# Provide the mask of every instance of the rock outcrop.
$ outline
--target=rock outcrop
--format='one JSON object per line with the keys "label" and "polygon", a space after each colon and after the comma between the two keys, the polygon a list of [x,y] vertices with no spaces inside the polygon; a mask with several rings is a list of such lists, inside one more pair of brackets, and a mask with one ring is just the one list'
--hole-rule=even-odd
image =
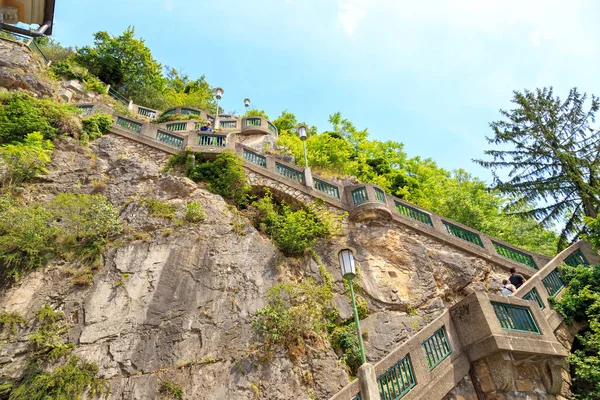
{"label": "rock outcrop", "polygon": [[[155,399],[161,381],[167,379],[182,386],[188,399],[326,399],[343,387],[349,379],[336,354],[328,347],[310,360],[295,363],[277,352],[269,362],[259,362],[250,350],[260,342],[250,325],[256,311],[265,305],[266,291],[286,274],[319,278],[317,264],[310,257],[294,261],[300,271],[282,271],[281,254],[271,242],[252,227],[246,218],[222,200],[186,178],[169,175],[161,171],[167,160],[166,154],[116,136],[106,134],[87,148],[70,139],[63,139],[57,143],[49,173],[24,189],[22,195],[25,199],[45,201],[62,192],[104,193],[113,204],[121,208],[121,219],[127,224],[127,233],[104,256],[103,267],[97,272],[92,287],[75,287],[68,282],[66,271],[73,266],[61,260],[28,275],[0,296],[0,311],[19,312],[30,320],[44,302],[64,312],[71,326],[69,336],[81,358],[98,364],[101,375],[111,383],[111,399]],[[369,305],[370,315],[362,321],[369,361],[376,361],[415,333],[447,305],[476,290],[496,290],[505,271],[494,265],[406,228],[391,224],[356,225],[346,222],[344,234],[329,243],[321,243],[316,249],[326,268],[335,278],[335,303],[341,308],[341,318],[350,318],[351,312],[338,269],[334,247],[340,244],[350,245],[357,249],[356,259],[361,271],[360,292]],[[208,215],[203,223],[179,226],[168,220],[151,216],[140,200],[144,197],[153,197],[174,205],[180,219],[184,203],[193,200],[200,202]],[[25,364],[26,343],[20,339],[4,346],[0,353],[0,374],[18,376]]]}
{"label": "rock outcrop", "polygon": [[0,38],[0,88],[5,88],[9,90],[26,90],[41,96],[54,96],[54,91],[53,85],[45,79],[42,70],[43,67],[30,50],[23,44],[13,42]]}

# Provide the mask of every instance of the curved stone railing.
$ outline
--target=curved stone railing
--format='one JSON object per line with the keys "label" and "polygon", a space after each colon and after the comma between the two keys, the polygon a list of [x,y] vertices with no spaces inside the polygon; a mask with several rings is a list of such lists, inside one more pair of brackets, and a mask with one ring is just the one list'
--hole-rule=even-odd
{"label": "curved stone railing", "polygon": [[597,253],[593,249],[591,243],[584,241],[579,241],[565,249],[555,257],[518,289],[514,296],[535,302],[540,308],[554,331],[563,320],[562,316],[551,308],[548,301],[548,297],[553,296],[559,296],[565,285],[557,268],[563,263],[576,265],[570,260],[583,258],[581,261],[585,264],[600,264],[600,258]]}
{"label": "curved stone railing", "polygon": [[[440,399],[468,373],[471,363],[500,351],[563,358],[568,354],[553,334],[562,321],[561,316],[549,306],[548,297],[558,295],[564,286],[556,268],[563,263],[600,263],[600,258],[589,242],[579,241],[560,253],[523,285],[513,296],[505,297],[490,294],[474,293],[453,306],[437,318],[375,365],[381,398],[425,399],[429,400]],[[402,367],[409,365],[413,384],[397,396],[387,397],[387,387],[382,384],[382,376],[399,362]],[[360,398],[358,379],[342,389],[331,400],[348,400]],[[431,353],[431,343],[426,340],[440,330],[445,333]],[[552,390],[559,390],[560,380],[558,375]],[[431,360],[431,355],[441,354],[443,360]],[[534,290],[536,295],[526,299]]]}
{"label": "curved stone railing", "polygon": [[[541,265],[545,265],[551,258],[524,250],[474,230],[457,222],[433,213],[386,193],[378,185],[369,184],[349,185],[343,184],[320,177],[313,177],[310,170],[286,163],[272,156],[260,154],[256,149],[252,149],[236,142],[236,132],[220,132],[210,134],[223,139],[208,139],[205,132],[196,132],[199,121],[193,120],[169,122],[155,125],[122,115],[113,114],[115,121],[113,132],[173,154],[187,148],[195,152],[216,153],[227,150],[234,150],[244,161],[245,168],[268,178],[272,179],[309,197],[322,199],[327,204],[349,213],[351,220],[358,222],[372,220],[394,221],[419,232],[435,238],[447,244],[492,262],[508,270],[512,267],[516,267],[527,277],[533,276]],[[91,110],[87,109],[91,104],[77,104],[91,114],[105,106],[94,104]],[[198,109],[200,119],[207,115]],[[182,106],[172,109],[181,113]],[[251,117],[260,119],[261,124],[268,121],[258,117]],[[207,145],[207,143],[218,143],[218,145]],[[245,122],[248,118],[237,121]]]}

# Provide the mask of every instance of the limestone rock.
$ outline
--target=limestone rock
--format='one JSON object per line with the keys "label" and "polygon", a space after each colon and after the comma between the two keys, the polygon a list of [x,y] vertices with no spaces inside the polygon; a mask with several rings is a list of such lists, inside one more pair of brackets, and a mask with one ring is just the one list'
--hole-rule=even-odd
{"label": "limestone rock", "polygon": [[42,67],[40,63],[34,56],[28,48],[22,44],[0,39],[0,86],[10,90],[27,90],[41,96],[51,96],[55,93],[52,85],[39,79],[40,74]]}

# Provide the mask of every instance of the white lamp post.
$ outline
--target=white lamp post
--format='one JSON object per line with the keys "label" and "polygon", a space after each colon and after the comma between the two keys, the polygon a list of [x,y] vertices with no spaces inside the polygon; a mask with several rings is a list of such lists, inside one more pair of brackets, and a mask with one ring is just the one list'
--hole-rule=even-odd
{"label": "white lamp post", "polygon": [[301,140],[302,140],[304,149],[305,167],[308,168],[307,152],[306,147],[305,141],[307,140],[307,128],[305,125],[301,125],[297,127],[297,132]]}
{"label": "white lamp post", "polygon": [[217,99],[215,121],[215,130],[219,129],[219,101],[224,93],[224,92],[223,88],[218,87],[214,89],[214,95],[215,95]]}
{"label": "white lamp post", "polygon": [[248,108],[250,104],[250,100],[249,98],[245,98],[244,101],[244,105],[246,108],[246,109]]}
{"label": "white lamp post", "polygon": [[358,340],[361,354],[361,365],[366,363],[366,359],[362,336],[360,329],[359,318],[355,300],[352,281],[356,275],[356,272],[353,254],[352,250],[348,249],[342,249],[338,254],[339,263],[341,269],[342,277],[348,281],[350,290],[352,303],[357,331]]}

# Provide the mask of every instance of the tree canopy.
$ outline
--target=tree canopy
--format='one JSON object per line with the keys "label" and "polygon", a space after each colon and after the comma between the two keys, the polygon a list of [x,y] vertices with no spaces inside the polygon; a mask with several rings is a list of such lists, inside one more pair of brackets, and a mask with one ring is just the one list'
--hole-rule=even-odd
{"label": "tree canopy", "polygon": [[[565,101],[554,95],[552,87],[533,91],[515,92],[512,101],[516,107],[510,111],[500,110],[504,119],[490,123],[494,136],[487,138],[489,143],[498,147],[484,152],[492,157],[492,161],[476,160],[480,165],[491,170],[494,176],[494,188],[511,197],[510,209],[518,214],[533,217],[546,227],[558,224],[561,229],[559,248],[564,248],[584,231],[583,216],[596,217],[599,204],[598,190],[600,159],[600,137],[590,125],[600,105],[598,98],[592,95],[587,105],[587,95],[579,93],[576,88],[571,89]],[[507,175],[499,175],[498,170],[509,170]]]}

